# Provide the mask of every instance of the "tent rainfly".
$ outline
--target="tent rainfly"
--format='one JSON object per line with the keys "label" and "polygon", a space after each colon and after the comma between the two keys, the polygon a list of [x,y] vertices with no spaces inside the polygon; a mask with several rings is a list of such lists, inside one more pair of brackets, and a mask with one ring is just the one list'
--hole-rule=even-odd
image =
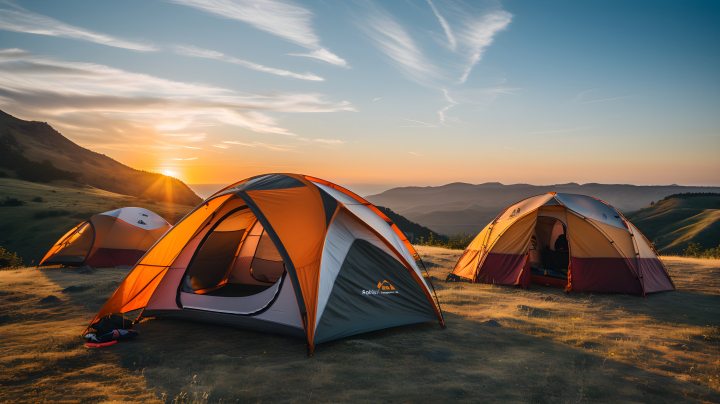
{"label": "tent rainfly", "polygon": [[49,265],[58,265],[75,266],[88,265],[94,267],[113,267],[121,265],[134,265],[144,254],[171,226],[168,222],[158,215],[146,209],[137,207],[126,207],[94,215],[90,219],[79,224],[59,239],[48,252],[38,266]]}
{"label": "tent rainfly", "polygon": [[477,282],[517,285],[527,288],[532,283],[563,287],[568,291],[599,292],[615,292],[642,295],[653,292],[675,290],[674,284],[655,250],[641,232],[618,211],[607,203],[588,196],[550,192],[526,199],[510,206],[482,230],[465,251],[454,268],[453,274]]}
{"label": "tent rainfly", "polygon": [[293,174],[267,174],[240,181],[214,194],[182,219],[145,254],[102,308],[91,324],[110,314],[124,313],[132,318],[151,317],[187,319],[296,336],[306,341],[310,356],[316,344],[364,332],[412,323],[438,320],[443,328],[444,321],[430,280],[423,277],[414,259],[417,254],[403,233],[377,208],[362,198],[339,186],[317,178]]}

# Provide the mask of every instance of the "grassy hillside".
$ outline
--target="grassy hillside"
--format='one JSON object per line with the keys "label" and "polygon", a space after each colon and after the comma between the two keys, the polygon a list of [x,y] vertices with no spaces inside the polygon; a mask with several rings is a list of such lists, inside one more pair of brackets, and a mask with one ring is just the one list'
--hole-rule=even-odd
{"label": "grassy hillside", "polygon": [[397,225],[400,230],[405,233],[406,237],[412,242],[416,240],[420,240],[421,236],[425,240],[429,239],[432,233],[435,239],[440,239],[447,242],[448,237],[441,236],[437,232],[432,230],[429,228],[409,220],[405,217],[387,208],[381,206],[377,206],[379,210],[380,210]]}
{"label": "grassy hillside", "polygon": [[627,218],[650,240],[661,254],[681,254],[689,243],[698,243],[705,248],[712,248],[720,245],[720,195],[674,195],[637,211],[626,214]]}
{"label": "grassy hillside", "polygon": [[72,181],[116,193],[155,200],[194,206],[200,203],[201,199],[180,180],[160,174],[137,170],[119,163],[111,158],[84,148],[74,143],[55,130],[47,123],[22,120],[0,111],[0,170],[7,175],[30,181],[46,183],[59,180]]}
{"label": "grassy hillside", "polygon": [[[25,265],[37,264],[47,251],[60,237],[77,224],[88,219],[94,214],[129,206],[143,207],[157,213],[171,223],[175,223],[193,208],[189,206],[159,202],[118,194],[78,184],[74,186],[64,187],[29,182],[7,178],[0,178],[0,246],[11,252],[16,252],[22,258]],[[19,200],[22,206],[15,206],[14,200]]]}
{"label": "grassy hillside", "polygon": [[426,225],[444,235],[454,235],[461,232],[468,234],[477,234],[501,212],[501,209],[496,209],[473,208],[469,209],[445,211],[443,210],[419,214],[413,213],[406,213],[405,215],[412,220]]}
{"label": "grassy hillside", "polygon": [[[418,246],[433,276],[448,327],[442,330],[435,321],[365,333],[317,345],[313,358],[307,358],[304,340],[212,324],[156,318],[132,326],[141,333],[137,338],[100,349],[86,349],[79,335],[128,272],[122,269],[100,269],[90,274],[62,268],[25,268],[0,272],[0,402],[134,403],[438,403],[720,403],[720,383],[717,376],[720,344],[720,261],[676,258],[665,259],[679,291],[651,294],[646,298],[614,294],[565,294],[562,289],[534,286],[529,290],[494,285],[443,281],[462,251]],[[41,305],[40,300],[53,295],[57,299]]]}

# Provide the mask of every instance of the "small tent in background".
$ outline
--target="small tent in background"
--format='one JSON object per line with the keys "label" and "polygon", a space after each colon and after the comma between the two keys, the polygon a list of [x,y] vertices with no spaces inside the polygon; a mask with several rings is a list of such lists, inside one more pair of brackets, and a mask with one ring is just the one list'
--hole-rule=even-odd
{"label": "small tent in background", "polygon": [[527,286],[533,283],[564,287],[568,291],[601,292],[615,292],[644,295],[645,293],[674,290],[674,286],[666,269],[651,245],[638,229],[630,223],[613,207],[597,199],[588,196],[550,192],[523,200],[505,209],[498,217],[485,227],[464,252],[453,270],[453,274],[479,282]]}
{"label": "small tent in background", "polygon": [[112,267],[122,265],[134,265],[143,255],[171,226],[168,222],[158,215],[144,208],[132,207],[127,207],[94,215],[88,220],[79,224],[59,239],[42,260],[39,265],[57,265],[76,266],[87,265],[95,267]]}
{"label": "small tent in background", "polygon": [[306,339],[310,356],[315,344],[369,331],[407,324],[438,320],[444,328],[444,322],[429,279],[424,279],[414,260],[417,254],[403,233],[373,205],[350,191],[324,180],[296,174],[267,174],[241,181],[218,192],[203,202],[165,234],[139,262],[103,307],[91,324],[110,314],[127,313],[142,309],[141,316],[187,319],[286,334]]}

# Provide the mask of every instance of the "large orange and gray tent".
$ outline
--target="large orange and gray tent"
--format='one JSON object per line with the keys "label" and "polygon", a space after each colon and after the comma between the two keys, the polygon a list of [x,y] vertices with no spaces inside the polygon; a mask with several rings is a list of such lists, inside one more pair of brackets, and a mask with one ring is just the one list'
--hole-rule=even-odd
{"label": "large orange and gray tent", "polygon": [[171,226],[168,222],[158,215],[144,208],[132,207],[127,207],[98,214],[76,226],[58,240],[38,265],[61,265],[74,266],[87,265],[95,267],[113,267],[121,265],[134,265],[144,254]]}
{"label": "large orange and gray tent", "polygon": [[424,279],[414,259],[417,254],[403,233],[373,205],[350,191],[324,180],[296,174],[268,174],[250,178],[232,185],[211,196],[168,231],[138,263],[97,315],[93,323],[109,314],[126,313],[133,318],[135,310],[144,309],[138,317],[180,318],[235,326],[296,336],[306,339],[310,355],[315,344],[368,331],[412,323],[439,320],[444,327],[442,315],[429,279]]}
{"label": "large orange and gray tent", "polygon": [[526,199],[510,206],[482,230],[465,251],[454,268],[453,274],[477,282],[527,286],[533,283],[565,287],[567,291],[602,292],[614,292],[644,295],[645,293],[674,290],[674,285],[664,265],[651,245],[641,232],[618,211],[607,203],[588,196],[551,192]]}

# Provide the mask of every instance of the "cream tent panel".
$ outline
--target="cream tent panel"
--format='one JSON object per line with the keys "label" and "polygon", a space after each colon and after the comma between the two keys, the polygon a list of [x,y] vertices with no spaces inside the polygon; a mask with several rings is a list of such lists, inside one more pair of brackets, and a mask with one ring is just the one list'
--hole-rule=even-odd
{"label": "cream tent panel", "polygon": [[618,258],[622,257],[605,236],[590,224],[574,214],[570,213],[567,215],[568,223],[568,240],[572,257],[581,258],[596,258],[601,257],[614,258]]}
{"label": "cream tent panel", "polygon": [[501,235],[496,243],[491,249],[491,253],[520,255],[525,254],[528,249],[531,236],[536,224],[537,214],[535,211],[518,220]]}
{"label": "cream tent panel", "polygon": [[622,229],[591,219],[587,219],[604,231],[620,250],[626,258],[636,258],[636,252],[633,238],[627,229]]}

